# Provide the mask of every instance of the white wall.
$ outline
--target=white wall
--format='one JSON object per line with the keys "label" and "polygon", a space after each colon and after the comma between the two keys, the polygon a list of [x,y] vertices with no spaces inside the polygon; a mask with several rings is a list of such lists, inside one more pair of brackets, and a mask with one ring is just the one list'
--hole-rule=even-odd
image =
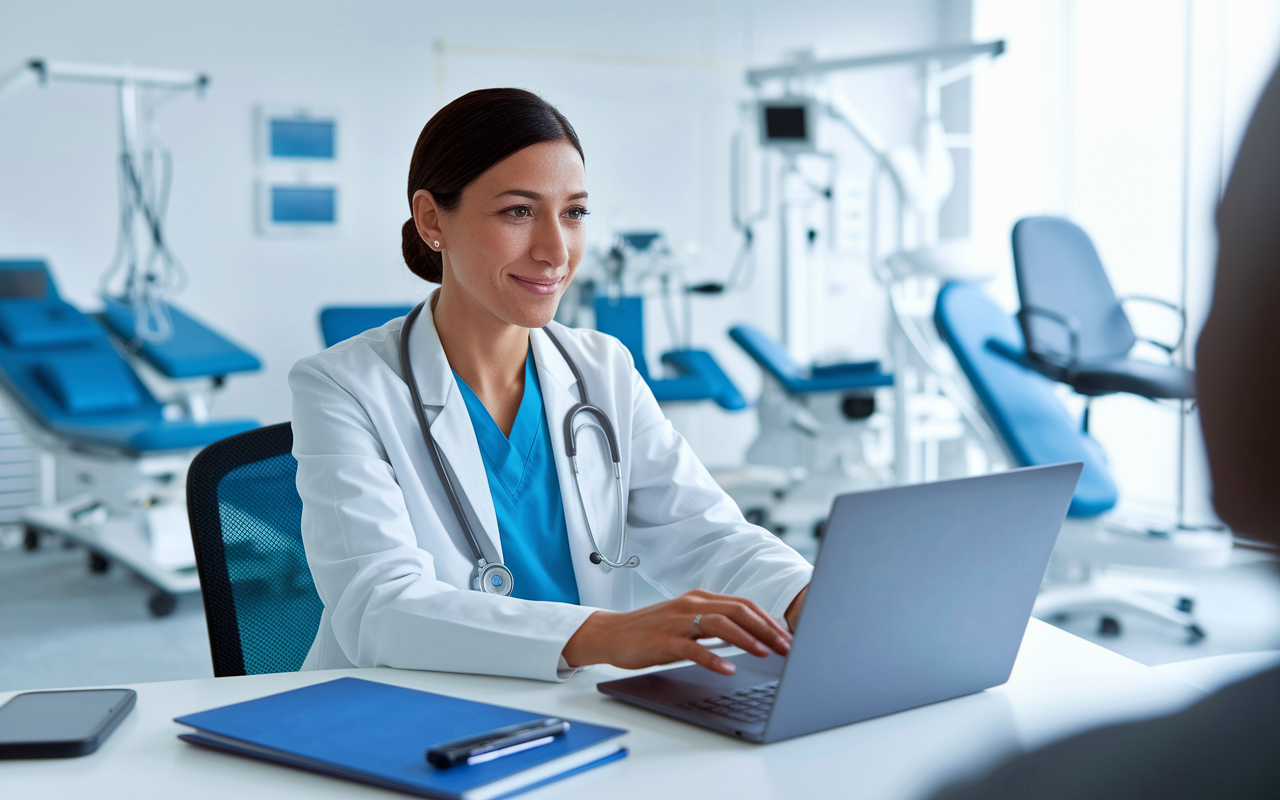
{"label": "white wall", "polygon": [[[1280,53],[1280,4],[1264,0],[1122,0],[974,0],[974,37],[1007,36],[1010,52],[978,77],[974,102],[976,149],[974,231],[1003,270],[995,291],[1011,310],[1017,305],[1008,240],[1012,224],[1022,216],[1045,213],[1068,215],[1091,234],[1118,294],[1148,294],[1184,304],[1189,315],[1188,346],[1181,355],[1191,365],[1191,349],[1208,308],[1216,246],[1212,215],[1252,106]],[[1110,457],[1125,508],[1140,511],[1170,512],[1176,498],[1179,420],[1176,409],[1127,396],[1112,396],[1095,401],[1091,429]],[[1185,422],[1188,513],[1192,521],[1212,519],[1209,480],[1195,415]],[[1156,315],[1135,318],[1138,327],[1162,336],[1170,329]]]}
{"label": "white wall", "polygon": [[[190,272],[191,286],[177,301],[264,357],[264,372],[232,379],[216,410],[219,415],[253,415],[268,423],[289,418],[286,374],[293,361],[318,349],[317,310],[328,303],[415,302],[429,288],[406,272],[399,254],[399,228],[408,215],[404,181],[417,132],[441,102],[477,87],[515,84],[541,92],[572,119],[586,146],[593,236],[605,237],[613,226],[658,225],[676,241],[701,243],[703,277],[723,278],[738,242],[729,225],[727,144],[745,88],[742,67],[778,61],[793,49],[812,48],[820,58],[933,44],[954,20],[940,12],[940,1],[679,2],[485,5],[394,0],[360,3],[283,1],[188,4],[144,0],[8,3],[0,21],[0,70],[30,57],[205,70],[213,79],[206,98],[180,98],[162,109],[159,126],[177,162],[168,224],[171,246]],[[61,84],[0,97],[0,254],[47,256],[67,296],[86,307],[95,305],[97,279],[113,254],[116,218],[114,96],[102,87]],[[256,104],[325,107],[341,113],[342,232],[335,240],[267,240],[254,235],[251,112]],[[698,305],[694,340],[715,351],[735,379],[753,394],[759,374],[724,336],[732,322],[748,319],[776,327],[776,245],[762,235],[760,267],[752,293]],[[911,73],[860,75],[853,84],[865,109],[894,137],[908,138],[916,104],[907,93]],[[754,425],[749,412],[731,417],[704,407],[689,417],[695,447],[712,464],[740,459]],[[882,297],[846,297],[849,306],[882,304]],[[663,328],[652,331],[654,356],[663,343]]]}

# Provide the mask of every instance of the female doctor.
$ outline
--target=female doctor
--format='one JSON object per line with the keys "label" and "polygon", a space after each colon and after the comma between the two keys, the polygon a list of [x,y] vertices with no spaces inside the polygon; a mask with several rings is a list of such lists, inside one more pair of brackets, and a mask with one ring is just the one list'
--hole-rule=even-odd
{"label": "female doctor", "polygon": [[[325,611],[303,669],[383,666],[563,680],[580,667],[598,663],[637,668],[687,659],[728,675],[735,667],[696,641],[718,636],[758,656],[787,652],[812,569],[796,552],[745,519],[665,418],[625,347],[608,335],[553,323],[554,313],[584,254],[587,196],[582,146],[568,121],[540,97],[518,89],[493,89],[469,93],[440,110],[424,127],[413,153],[407,188],[412,217],[403,227],[402,251],[413,274],[441,286],[413,312],[300,361],[291,372],[294,442],[306,554]],[[632,583],[637,573],[675,599],[632,611]]]}

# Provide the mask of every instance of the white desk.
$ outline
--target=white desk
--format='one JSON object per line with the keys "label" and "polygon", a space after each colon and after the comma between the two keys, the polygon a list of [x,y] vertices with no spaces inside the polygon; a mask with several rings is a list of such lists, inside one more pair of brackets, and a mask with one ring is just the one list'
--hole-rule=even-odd
{"label": "white desk", "polygon": [[615,701],[595,691],[596,682],[627,674],[615,668],[594,668],[564,684],[391,669],[314,672],[137,684],[137,706],[97,753],[77,759],[0,761],[0,798],[120,798],[124,800],[243,800],[247,798],[395,798],[395,793],[199,748],[179,741],[173,717],[348,675],[627,728],[630,757],[526,795],[531,800],[547,798],[736,798],[814,797],[919,798],[958,777],[983,769],[1004,756],[1097,724],[1172,711],[1205,695],[1184,683],[1033,619],[1009,683],[986,692],[766,746],[745,743]]}

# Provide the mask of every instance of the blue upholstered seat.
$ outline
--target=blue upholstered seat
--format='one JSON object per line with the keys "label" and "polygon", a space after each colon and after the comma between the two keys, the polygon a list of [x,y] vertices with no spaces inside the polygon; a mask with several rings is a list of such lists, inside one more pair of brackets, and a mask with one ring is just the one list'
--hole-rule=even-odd
{"label": "blue upholstered seat", "polygon": [[10,347],[21,350],[66,347],[90,342],[101,334],[99,327],[73,307],[57,297],[5,299],[0,305],[0,338]]}
{"label": "blue upholstered seat", "polygon": [[730,329],[729,334],[759,365],[780,382],[786,391],[793,394],[805,394],[821,392],[852,391],[893,385],[893,376],[882,371],[880,361],[857,362],[814,367],[806,374],[779,343],[758,329],[748,325],[740,325]]}
{"label": "blue upholstered seat", "polygon": [[1024,347],[1022,334],[1014,319],[1003,311],[978,286],[957,282],[946,285],[939,294],[934,317],[938,330],[950,348],[1011,453],[1021,466],[1035,466],[1079,460],[1085,464],[1069,512],[1074,517],[1092,517],[1113,508],[1118,500],[1117,489],[1100,446],[1082,428],[1054,394],[1052,381],[1020,362]]}
{"label": "blue upholstered seat", "polygon": [[391,320],[408,314],[413,306],[361,306],[359,307],[330,307],[322,309],[319,319],[323,341],[326,348],[371,329],[378,327]]}
{"label": "blue upholstered seat", "polygon": [[709,352],[702,350],[677,350],[666,353],[661,357],[664,364],[672,368],[676,375],[670,378],[653,378],[649,372],[644,351],[643,312],[643,298],[635,296],[612,299],[600,295],[595,301],[596,326],[598,330],[618,338],[631,353],[637,370],[644,379],[659,402],[712,400],[727,410],[740,410],[746,407],[746,401]]}
{"label": "blue upholstered seat", "polygon": [[0,261],[0,385],[25,414],[52,434],[78,443],[134,452],[192,449],[258,426],[255,421],[244,419],[201,422],[165,420],[163,407],[121,357],[98,322],[60,299],[52,277],[43,261]]}
{"label": "blue upholstered seat", "polygon": [[100,412],[124,411],[136,408],[142,403],[142,397],[130,371],[120,359],[107,357],[103,353],[93,350],[46,354],[35,367],[35,374],[39,380],[65,410],[73,415]]}

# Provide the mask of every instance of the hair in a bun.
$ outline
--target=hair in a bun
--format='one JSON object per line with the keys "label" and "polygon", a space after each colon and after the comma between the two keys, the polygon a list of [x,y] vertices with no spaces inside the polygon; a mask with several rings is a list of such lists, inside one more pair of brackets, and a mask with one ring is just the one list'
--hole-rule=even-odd
{"label": "hair in a bun", "polygon": [[[447,211],[456,210],[463,189],[491,167],[519,150],[547,141],[567,141],[583,156],[583,150],[573,127],[560,112],[536,94],[522,89],[498,88],[473,91],[456,99],[441,109],[426,123],[415,145],[409,172],[407,194],[411,209],[414,194],[420,189],[430,192],[438,206]],[[402,253],[409,270],[428,282],[441,283],[443,270],[443,255],[423,242],[411,217],[402,227]]]}
{"label": "hair in a bun", "polygon": [[433,283],[442,283],[443,259],[440,253],[427,246],[417,231],[415,221],[411,218],[402,225],[402,254],[407,265],[414,274],[426,281]]}

